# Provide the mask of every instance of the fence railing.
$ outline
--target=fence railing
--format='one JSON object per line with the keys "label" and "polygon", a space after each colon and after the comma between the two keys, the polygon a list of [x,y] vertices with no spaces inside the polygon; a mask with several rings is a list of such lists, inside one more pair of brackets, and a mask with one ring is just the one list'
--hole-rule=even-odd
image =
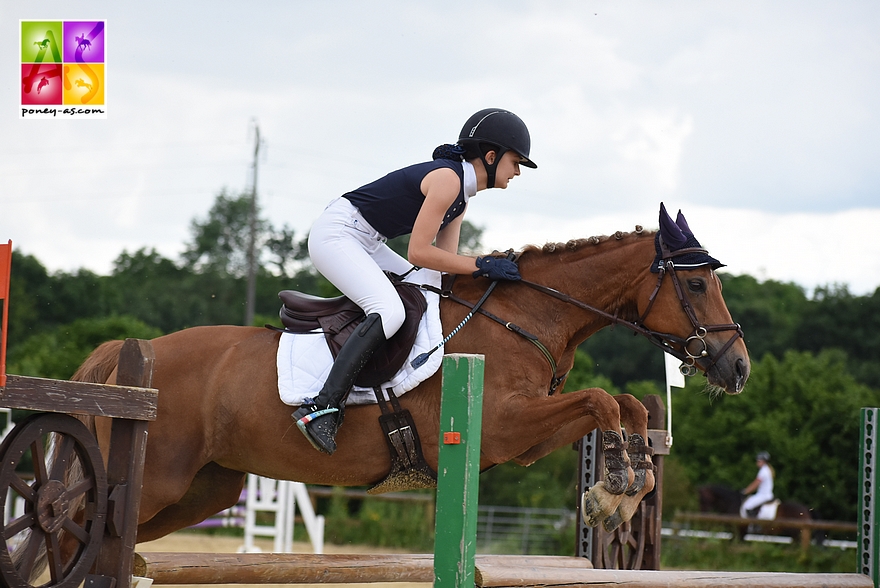
{"label": "fence railing", "polygon": [[802,549],[808,549],[811,543],[811,539],[815,531],[834,531],[850,533],[857,536],[858,528],[855,523],[815,520],[817,521],[805,521],[798,519],[780,519],[768,520],[748,518],[744,518],[734,515],[726,515],[710,513],[698,513],[680,512],[675,514],[673,521],[676,526],[683,522],[698,522],[730,526],[736,531],[753,525],[763,528],[765,532],[779,533],[787,530],[798,533]]}
{"label": "fence railing", "polygon": [[564,531],[574,528],[576,512],[566,509],[552,509],[488,506],[478,506],[477,532],[477,549],[491,549],[493,553],[510,553],[529,554],[552,553],[560,548],[560,540],[566,538],[565,549],[573,538],[568,538]]}

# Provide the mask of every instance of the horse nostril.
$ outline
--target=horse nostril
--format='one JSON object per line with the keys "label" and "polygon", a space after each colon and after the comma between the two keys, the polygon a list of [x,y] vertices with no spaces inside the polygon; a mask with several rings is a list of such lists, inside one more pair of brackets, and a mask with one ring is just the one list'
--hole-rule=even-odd
{"label": "horse nostril", "polygon": [[736,391],[739,392],[743,389],[746,380],[748,376],[748,370],[744,361],[742,358],[738,358],[735,363],[736,381]]}

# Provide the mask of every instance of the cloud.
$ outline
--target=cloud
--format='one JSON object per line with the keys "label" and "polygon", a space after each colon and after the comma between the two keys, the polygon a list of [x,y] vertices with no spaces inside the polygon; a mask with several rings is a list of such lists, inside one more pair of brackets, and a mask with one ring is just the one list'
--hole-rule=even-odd
{"label": "cloud", "polygon": [[[301,237],[329,200],[401,166],[427,159],[435,145],[454,140],[465,118],[483,107],[511,108],[529,124],[537,170],[527,170],[506,190],[479,193],[467,215],[500,247],[626,230],[636,223],[652,226],[659,201],[675,202],[713,231],[730,267],[811,286],[837,280],[865,292],[880,283],[875,265],[832,262],[838,247],[857,245],[874,256],[880,239],[864,227],[880,211],[880,120],[876,104],[880,104],[880,7],[873,3],[762,1],[742,3],[556,1],[519,0],[500,6],[454,0],[440,4],[383,0],[371,3],[184,2],[155,5],[90,2],[75,5],[49,0],[40,3],[6,2],[0,22],[0,55],[17,56],[18,18],[107,18],[109,118],[105,121],[11,121],[18,99],[17,84],[0,75],[0,107],[5,145],[0,146],[0,233],[54,269],[106,271],[122,249],[153,247],[172,258],[182,249],[192,219],[204,215],[222,188],[236,192],[250,187],[254,124],[257,120],[265,140],[259,167],[260,204],[275,225],[289,223]],[[836,238],[823,249],[806,247],[818,230],[832,228]],[[781,245],[769,236],[785,234]]]}

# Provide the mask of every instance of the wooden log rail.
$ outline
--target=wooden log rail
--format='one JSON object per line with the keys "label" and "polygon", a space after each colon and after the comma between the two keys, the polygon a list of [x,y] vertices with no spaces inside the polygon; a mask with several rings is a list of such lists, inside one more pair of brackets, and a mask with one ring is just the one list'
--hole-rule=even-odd
{"label": "wooden log rail", "polygon": [[8,375],[5,387],[0,388],[0,406],[40,412],[55,412],[149,421],[156,419],[158,390],[134,386],[112,385],[47,379],[43,378],[14,375]]}
{"label": "wooden log rail", "polygon": [[809,548],[812,531],[819,530],[847,532],[857,536],[858,530],[857,524],[834,521],[805,521],[798,519],[779,519],[769,520],[750,518],[744,518],[734,515],[727,515],[711,513],[699,513],[679,512],[674,517],[674,522],[686,521],[729,525],[735,528],[746,527],[753,524],[771,528],[775,530],[786,529],[799,529],[801,547],[805,549]]}
{"label": "wooden log rail", "polygon": [[[134,575],[151,579],[156,584],[284,584],[406,582],[429,583],[433,581],[433,557],[429,554],[372,555],[256,554],[228,554],[148,552],[135,555]],[[554,556],[476,555],[474,578],[476,586],[497,588],[518,587],[612,586],[618,588],[701,587],[715,586],[794,587],[855,587],[864,588],[873,586],[869,577],[859,574],[817,574],[749,572],[596,570],[586,558]]]}

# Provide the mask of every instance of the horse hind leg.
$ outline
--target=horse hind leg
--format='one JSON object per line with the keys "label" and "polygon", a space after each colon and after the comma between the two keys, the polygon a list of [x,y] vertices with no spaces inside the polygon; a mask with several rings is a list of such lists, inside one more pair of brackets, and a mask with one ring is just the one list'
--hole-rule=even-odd
{"label": "horse hind leg", "polygon": [[246,476],[243,472],[232,470],[211,462],[199,470],[183,497],[176,503],[165,507],[148,520],[138,525],[137,541],[141,542],[155,540],[178,530],[194,525],[219,512],[236,504],[239,500]]}

